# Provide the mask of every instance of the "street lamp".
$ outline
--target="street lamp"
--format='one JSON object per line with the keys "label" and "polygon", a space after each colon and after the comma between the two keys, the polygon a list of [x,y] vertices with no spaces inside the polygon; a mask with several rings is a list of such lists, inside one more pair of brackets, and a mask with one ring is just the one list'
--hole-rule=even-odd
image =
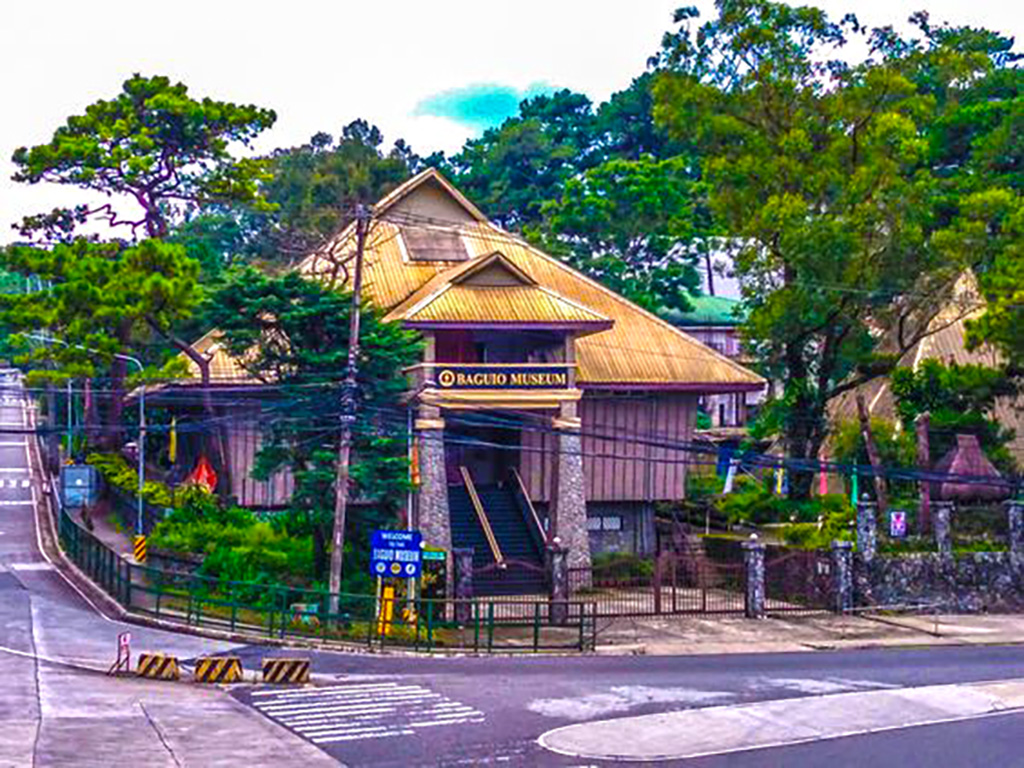
{"label": "street lamp", "polygon": [[[145,417],[145,386],[141,386],[140,391],[138,424],[139,422],[138,455],[138,477],[137,512],[135,530],[136,535],[143,535],[143,528],[144,502],[143,498],[145,449],[144,442],[146,426]],[[28,338],[48,344],[54,343],[98,354],[106,354],[98,350],[75,344],[69,344],[56,338],[27,334]],[[138,368],[141,376],[145,366],[139,359],[129,355],[114,352],[113,357],[135,364]]]}

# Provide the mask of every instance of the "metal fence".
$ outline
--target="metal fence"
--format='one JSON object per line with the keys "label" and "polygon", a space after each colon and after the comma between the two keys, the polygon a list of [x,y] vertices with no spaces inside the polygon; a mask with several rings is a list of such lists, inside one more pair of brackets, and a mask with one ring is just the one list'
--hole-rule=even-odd
{"label": "metal fence", "polygon": [[279,638],[300,638],[357,642],[371,649],[399,647],[428,652],[441,649],[472,650],[476,652],[538,652],[548,650],[593,651],[596,641],[596,605],[590,600],[554,601],[510,597],[467,600],[426,599],[404,595],[399,583],[393,596],[381,595],[336,594],[273,583],[237,582],[143,566],[121,556],[77,523],[62,509],[59,514],[59,537],[68,557],[114,600],[132,612],[199,627]]}
{"label": "metal fence", "polygon": [[835,609],[836,599],[832,559],[829,551],[791,549],[782,547],[768,546],[765,555],[765,609],[768,614],[784,613],[788,614],[799,613],[804,614],[828,612]]}
{"label": "metal fence", "polygon": [[745,607],[745,571],[742,563],[719,563],[707,559],[666,553],[655,559],[614,562],[589,568],[570,568],[569,573],[570,593],[579,596],[584,595],[595,603],[597,614],[603,617],[672,614],[743,614]]}

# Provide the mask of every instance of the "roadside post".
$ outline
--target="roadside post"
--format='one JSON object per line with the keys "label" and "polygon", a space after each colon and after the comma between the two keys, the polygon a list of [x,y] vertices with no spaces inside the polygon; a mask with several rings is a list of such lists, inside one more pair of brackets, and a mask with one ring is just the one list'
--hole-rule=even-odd
{"label": "roadside post", "polygon": [[131,636],[130,632],[120,632],[117,637],[117,659],[108,671],[107,675],[113,675],[122,671],[127,672],[131,672],[130,657],[131,655],[130,650]]}

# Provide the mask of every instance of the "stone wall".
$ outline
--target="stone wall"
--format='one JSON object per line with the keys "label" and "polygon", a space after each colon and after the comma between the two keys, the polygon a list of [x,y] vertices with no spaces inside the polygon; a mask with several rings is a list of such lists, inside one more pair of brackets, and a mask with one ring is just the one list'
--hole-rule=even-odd
{"label": "stone wall", "polygon": [[938,604],[939,610],[950,612],[1024,611],[1024,560],[1004,551],[946,556],[931,553],[895,556],[876,556],[869,564],[859,558],[856,566],[857,602],[862,605]]}

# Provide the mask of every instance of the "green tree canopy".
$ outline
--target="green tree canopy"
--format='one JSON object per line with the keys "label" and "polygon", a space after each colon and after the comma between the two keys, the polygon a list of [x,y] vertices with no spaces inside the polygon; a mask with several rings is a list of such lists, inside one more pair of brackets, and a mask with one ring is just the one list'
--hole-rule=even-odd
{"label": "green tree canopy", "polygon": [[326,133],[317,133],[304,145],[275,151],[266,159],[268,175],[261,183],[260,190],[273,209],[250,215],[246,221],[247,236],[246,251],[260,260],[274,266],[286,265],[320,247],[332,236],[352,221],[356,204],[372,204],[389,192],[420,168],[421,160],[400,138],[388,152],[382,150],[383,138],[378,128],[364,120],[356,120],[345,127],[337,139]]}
{"label": "green tree canopy", "polygon": [[44,249],[28,246],[12,246],[1,252],[3,268],[12,272],[32,276],[44,287],[33,292],[0,295],[0,321],[20,334],[44,332],[63,343],[34,345],[28,360],[53,362],[57,367],[35,370],[34,379],[97,378],[109,385],[109,394],[97,404],[102,428],[102,442],[109,447],[121,442],[121,417],[126,380],[126,361],[116,355],[135,355],[166,375],[181,373],[175,362],[162,367],[163,355],[145,354],[155,326],[170,327],[189,318],[197,300],[198,263],[186,256],[182,246],[151,239],[126,248],[120,243],[99,243],[79,239]]}
{"label": "green tree canopy", "polygon": [[977,365],[945,365],[935,360],[924,360],[917,369],[897,368],[891,375],[892,392],[896,399],[897,412],[906,433],[913,434],[915,417],[927,411],[930,415],[930,449],[932,462],[942,458],[956,443],[956,433],[975,434],[982,448],[1002,471],[1015,471],[1014,461],[1004,446],[1014,438],[1014,431],[1003,428],[994,417],[993,411],[997,398],[1015,396],[1017,388],[1004,371]]}
{"label": "green tree canopy", "polygon": [[[745,332],[764,372],[783,383],[784,395],[766,410],[783,434],[788,455],[800,459],[816,459],[828,432],[826,406],[832,398],[890,369],[922,337],[929,317],[969,258],[950,238],[937,237],[944,191],[930,160],[929,128],[943,112],[944,102],[935,95],[986,74],[993,64],[957,35],[935,35],[921,44],[902,41],[886,29],[872,33],[872,57],[854,65],[841,60],[839,53],[849,35],[866,31],[851,16],[834,23],[822,10],[761,0],[717,0],[718,16],[696,30],[692,8],[679,12],[680,30],[666,36],[656,92],[655,115],[674,137],[694,144],[699,150],[714,216],[732,239],[733,258],[749,314]],[[797,495],[809,494],[811,475],[803,474],[790,486]],[[926,68],[932,81],[928,89],[918,81]]]}
{"label": "green tree canopy", "polygon": [[260,161],[232,157],[232,144],[248,145],[255,136],[273,124],[277,116],[270,110],[189,96],[187,87],[162,76],[148,77],[135,75],[124,83],[122,92],[110,100],[100,100],[87,107],[84,115],[71,116],[46,144],[16,150],[12,159],[18,169],[13,179],[29,183],[47,182],[89,189],[109,197],[122,196],[141,209],[140,217],[121,218],[123,206],[116,204],[57,209],[48,214],[27,218],[20,227],[25,235],[41,229],[50,234],[68,235],[76,225],[94,216],[104,216],[112,226],[125,225],[134,237],[139,229],[148,237],[166,237],[175,214],[188,207],[226,201],[260,205],[257,183],[264,173]]}
{"label": "green tree canopy", "polygon": [[649,310],[667,306],[687,311],[686,294],[700,289],[700,277],[694,266],[696,254],[693,242],[700,227],[701,188],[693,180],[689,165],[680,157],[661,161],[645,156],[637,160],[611,159],[566,182],[561,198],[545,203],[542,209],[545,221],[540,239],[553,253],[561,254],[575,267]]}
{"label": "green tree canopy", "polygon": [[[213,295],[210,317],[223,334],[224,344],[254,376],[270,384],[278,394],[267,406],[273,417],[263,420],[263,446],[258,454],[254,474],[262,480],[281,468],[289,468],[295,480],[289,523],[293,531],[314,535],[318,579],[326,574],[327,548],[332,524],[335,470],[340,432],[341,386],[347,366],[351,296],[291,273],[272,278],[250,267],[232,271],[226,283]],[[405,413],[397,402],[407,385],[402,370],[422,359],[418,336],[396,324],[382,322],[383,312],[364,304],[361,327],[358,384],[359,419],[354,429],[353,498],[374,505],[350,519],[350,541],[365,541],[372,526],[391,520],[407,488]]]}

